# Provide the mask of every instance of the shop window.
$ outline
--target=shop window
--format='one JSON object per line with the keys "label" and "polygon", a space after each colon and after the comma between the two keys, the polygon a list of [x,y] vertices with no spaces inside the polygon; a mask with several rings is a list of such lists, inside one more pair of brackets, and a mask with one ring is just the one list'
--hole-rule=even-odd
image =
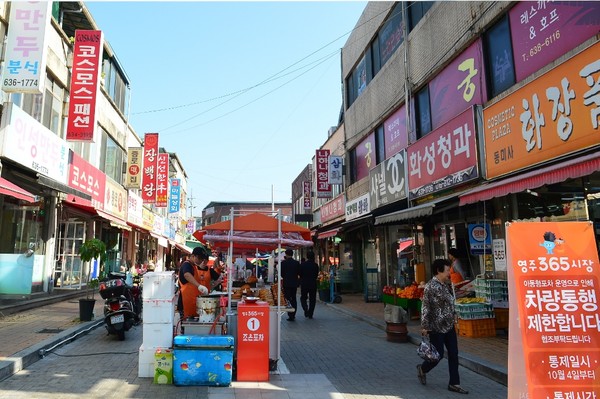
{"label": "shop window", "polygon": [[376,128],[375,133],[376,155],[376,164],[382,163],[385,159],[385,144],[384,127],[385,126],[381,125]]}
{"label": "shop window", "polygon": [[416,94],[416,99],[415,103],[416,111],[416,119],[417,140],[423,137],[431,131],[431,114],[430,107],[428,85],[422,89]]}
{"label": "shop window", "polygon": [[108,134],[104,129],[101,129],[102,134],[101,143],[101,150],[100,169],[108,176],[118,183],[122,183],[123,164],[125,157],[124,151]]}
{"label": "shop window", "polygon": [[380,59],[380,65],[383,66],[391,57],[396,50],[397,50],[404,40],[404,30],[402,10],[403,2],[398,2],[394,7],[392,11],[389,15],[387,21],[380,30],[378,34],[378,40]]}
{"label": "shop window", "polygon": [[436,2],[432,1],[412,1],[407,3],[408,19],[409,24],[408,29],[409,27],[409,32],[413,30],[418,23],[432,6]]}
{"label": "shop window", "polygon": [[350,162],[349,168],[350,182],[351,185],[357,181],[357,166],[356,153],[356,149],[354,148],[350,150],[350,154],[349,158]]}
{"label": "shop window", "polygon": [[502,19],[495,24],[484,36],[484,48],[486,63],[486,70],[490,91],[490,97],[495,97],[515,84],[515,74],[514,63],[508,15],[505,15]]}

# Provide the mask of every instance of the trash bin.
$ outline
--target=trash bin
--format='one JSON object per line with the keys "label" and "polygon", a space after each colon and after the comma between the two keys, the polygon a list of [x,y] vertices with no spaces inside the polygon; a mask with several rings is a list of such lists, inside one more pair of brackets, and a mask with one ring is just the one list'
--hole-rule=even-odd
{"label": "trash bin", "polygon": [[182,386],[188,385],[227,386],[231,384],[233,363],[234,337],[226,335],[179,335],[174,338],[173,363],[173,384]]}

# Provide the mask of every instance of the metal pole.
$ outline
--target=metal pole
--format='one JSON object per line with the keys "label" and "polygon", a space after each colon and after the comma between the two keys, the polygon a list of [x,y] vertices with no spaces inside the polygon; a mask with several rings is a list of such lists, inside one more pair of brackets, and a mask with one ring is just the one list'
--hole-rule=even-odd
{"label": "metal pole", "polygon": [[[281,263],[280,261],[277,270],[278,282],[277,313],[277,360],[278,362],[280,355],[280,346],[281,338],[280,340],[281,322],[281,314],[280,310],[281,306],[280,302],[281,296]],[[278,231],[278,252],[277,256],[279,259],[281,252],[281,209],[277,209]]]}

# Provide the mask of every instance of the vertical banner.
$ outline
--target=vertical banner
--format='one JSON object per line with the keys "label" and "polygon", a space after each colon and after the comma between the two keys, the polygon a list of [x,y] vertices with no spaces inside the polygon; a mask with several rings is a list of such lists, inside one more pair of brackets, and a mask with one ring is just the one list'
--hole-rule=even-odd
{"label": "vertical banner", "polygon": [[509,339],[509,377],[513,371],[525,371],[526,381],[509,380],[509,397],[525,397],[527,392],[529,398],[593,398],[597,396],[600,377],[596,375],[600,362],[600,315],[598,308],[600,267],[592,222],[517,222],[506,224],[509,274],[509,287],[515,287],[511,302],[511,309],[518,310],[518,317],[511,315],[511,326],[518,326],[517,331],[511,331]]}
{"label": "vertical banner", "polygon": [[330,156],[328,166],[328,184],[337,184],[341,185],[343,182],[343,157],[339,156]]}
{"label": "vertical banner", "polygon": [[167,207],[168,199],[168,189],[169,155],[168,153],[160,153],[158,156],[157,168],[157,172],[156,176],[157,180],[156,191],[156,200],[155,207]]}
{"label": "vertical banner", "polygon": [[330,154],[330,150],[316,150],[316,171],[317,193],[317,198],[331,198],[332,194],[331,187],[328,181],[328,159]]}
{"label": "vertical banner", "polygon": [[170,185],[171,189],[170,188],[169,205],[169,213],[178,213],[180,209],[180,179],[173,178]]}
{"label": "vertical banner", "polygon": [[66,138],[69,141],[82,141],[93,142],[95,126],[96,101],[102,65],[103,41],[102,31],[96,30],[76,30],[73,54],[73,63],[71,76],[69,109]]}
{"label": "vertical banner", "polygon": [[155,203],[156,201],[157,170],[158,154],[158,149],[159,133],[146,133],[144,139],[143,167],[142,178],[142,187],[141,194],[143,203]]}
{"label": "vertical banner", "polygon": [[304,208],[307,209],[311,209],[312,207],[311,194],[311,181],[303,181],[303,190]]}
{"label": "vertical banner", "polygon": [[142,147],[129,147],[128,152],[127,173],[125,185],[126,188],[139,189],[141,186],[141,180],[142,176],[141,173],[143,156],[142,154],[143,150]]}
{"label": "vertical banner", "polygon": [[48,1],[30,2],[10,2],[10,13],[5,55],[2,73],[2,90],[6,92],[31,93],[36,94],[44,93],[46,70],[46,52],[48,47],[45,41],[46,33],[50,24],[52,2]]}

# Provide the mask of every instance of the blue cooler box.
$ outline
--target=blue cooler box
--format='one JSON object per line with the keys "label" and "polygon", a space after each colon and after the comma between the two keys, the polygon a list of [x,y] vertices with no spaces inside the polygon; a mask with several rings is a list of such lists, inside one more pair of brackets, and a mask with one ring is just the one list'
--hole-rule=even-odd
{"label": "blue cooler box", "polygon": [[190,385],[227,386],[231,384],[232,378],[234,343],[234,337],[225,335],[179,335],[174,338],[173,363],[173,380],[175,385],[185,386]]}

